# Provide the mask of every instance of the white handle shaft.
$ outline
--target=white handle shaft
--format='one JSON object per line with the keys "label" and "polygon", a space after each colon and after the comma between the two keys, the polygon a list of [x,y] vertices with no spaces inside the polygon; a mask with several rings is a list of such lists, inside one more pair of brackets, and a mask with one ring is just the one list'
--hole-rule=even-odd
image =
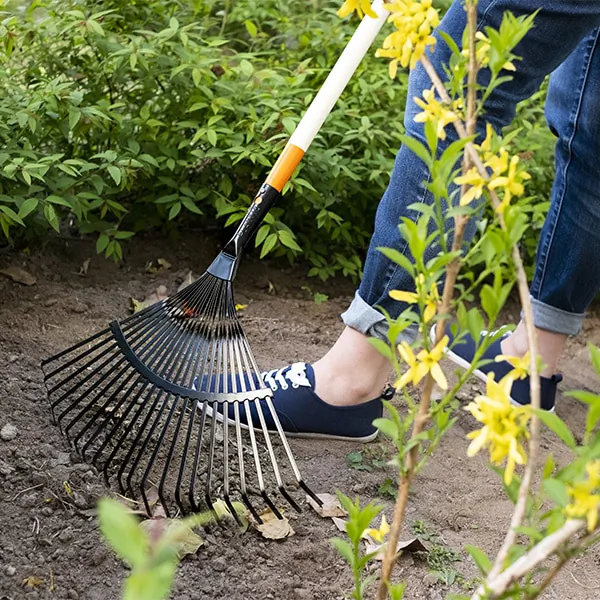
{"label": "white handle shaft", "polygon": [[374,0],[372,10],[377,14],[377,18],[365,16],[328,76],[324,83],[288,142],[306,151],[319,131],[327,117],[377,35],[382,27],[389,13],[383,6],[383,0]]}

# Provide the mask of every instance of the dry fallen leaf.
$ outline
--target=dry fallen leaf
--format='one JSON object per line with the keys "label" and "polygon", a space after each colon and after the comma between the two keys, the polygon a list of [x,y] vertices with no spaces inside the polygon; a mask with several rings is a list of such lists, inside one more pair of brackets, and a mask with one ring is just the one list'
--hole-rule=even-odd
{"label": "dry fallen leaf", "polygon": [[176,546],[179,559],[191,554],[195,554],[204,543],[201,537],[193,531],[191,527],[179,519],[161,518],[153,518],[140,522],[139,526],[147,533],[152,543],[161,538],[165,538]]}
{"label": "dry fallen leaf", "polygon": [[23,269],[19,267],[12,266],[2,269],[0,269],[0,273],[3,274],[11,279],[15,282],[23,284],[29,286],[34,285],[37,281],[35,277],[28,272]]}
{"label": "dry fallen leaf", "polygon": [[[234,501],[232,504],[240,522],[240,528],[242,533],[246,532],[249,525],[249,521],[247,517],[248,512],[244,504],[240,502]],[[227,518],[232,520],[236,520],[232,514],[230,509],[224,500],[219,499],[213,503],[213,509],[218,519]]]}
{"label": "dry fallen leaf", "polygon": [[342,507],[336,495],[324,493],[326,494],[317,494],[317,497],[324,503],[320,507],[313,498],[307,495],[306,498],[311,507],[322,517],[345,517],[347,513]]}
{"label": "dry fallen leaf", "polygon": [[192,271],[189,271],[185,278],[178,288],[177,292],[183,291],[182,290],[195,281]]}
{"label": "dry fallen leaf", "polygon": [[343,519],[337,517],[333,517],[332,520],[335,525],[339,531],[346,533],[347,531],[346,526],[347,528],[347,521]]}
{"label": "dry fallen leaf", "polygon": [[44,580],[39,578],[39,577],[34,576],[30,576],[25,579],[24,579],[22,584],[24,587],[33,588],[37,587],[43,584]]}
{"label": "dry fallen leaf", "polygon": [[[413,538],[408,540],[398,542],[396,549],[397,558],[399,557],[399,553],[404,552],[409,552],[413,553],[420,552],[429,552],[428,548],[422,543],[422,541],[416,538]],[[383,560],[384,553],[383,550],[386,544],[378,544],[367,541],[365,544],[365,552],[368,554],[374,552],[378,552],[377,556],[374,557],[374,560]]]}
{"label": "dry fallen leaf", "polygon": [[146,265],[145,269],[147,273],[155,274],[168,269],[172,266],[170,262],[163,258],[159,258],[155,261],[149,261]]}
{"label": "dry fallen leaf", "polygon": [[78,275],[83,276],[85,276],[88,272],[89,266],[91,261],[90,257],[83,262],[83,263],[79,270]]}
{"label": "dry fallen leaf", "polygon": [[264,538],[277,540],[286,538],[294,535],[294,531],[289,522],[285,517],[278,519],[272,511],[268,510],[260,514],[261,519],[264,523],[255,525],[256,528]]}
{"label": "dry fallen leaf", "polygon": [[135,313],[154,304],[167,298],[168,296],[168,291],[165,285],[161,285],[157,287],[155,292],[142,301],[139,301],[133,298],[130,298],[131,303],[134,314]]}

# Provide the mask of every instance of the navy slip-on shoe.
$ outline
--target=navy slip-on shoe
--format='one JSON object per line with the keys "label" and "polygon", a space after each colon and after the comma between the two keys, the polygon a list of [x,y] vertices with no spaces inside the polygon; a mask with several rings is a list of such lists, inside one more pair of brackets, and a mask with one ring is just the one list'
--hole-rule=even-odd
{"label": "navy slip-on shoe", "polygon": [[[445,332],[449,339],[446,356],[456,364],[465,369],[470,368],[477,349],[483,341],[484,336],[489,336],[495,338],[480,359],[480,364],[472,373],[485,382],[490,372],[494,373],[494,378],[497,382],[515,368],[508,361],[496,361],[496,357],[502,355],[501,342],[508,333],[494,332],[482,332],[481,339],[476,342],[471,336],[467,334],[455,339],[448,325]],[[540,376],[541,398],[541,408],[548,411],[554,411],[558,383],[562,380],[562,375],[556,374],[549,378]],[[514,404],[523,406],[530,404],[530,379],[528,376],[522,379],[515,379],[511,389],[511,400]],[[435,328],[431,329],[431,336],[435,338]]]}
{"label": "navy slip-on shoe", "polygon": [[[323,401],[315,392],[315,375],[311,364],[296,363],[283,368],[261,373],[264,386],[270,387],[273,392],[272,402],[282,427],[288,436],[293,437],[337,439],[364,443],[372,441],[378,436],[378,429],[372,424],[375,419],[382,417],[383,411],[382,399],[391,399],[394,390],[386,390],[381,397],[355,406],[334,406]],[[254,430],[261,430],[259,417],[255,402],[259,402],[266,426],[269,431],[276,431],[276,427],[265,399],[249,402],[251,419]],[[240,423],[245,430],[249,427],[244,403],[238,403]],[[228,404],[228,423],[235,426],[235,409],[233,404]],[[220,411],[216,418],[222,422],[223,417]],[[213,410],[208,408],[211,415]]]}

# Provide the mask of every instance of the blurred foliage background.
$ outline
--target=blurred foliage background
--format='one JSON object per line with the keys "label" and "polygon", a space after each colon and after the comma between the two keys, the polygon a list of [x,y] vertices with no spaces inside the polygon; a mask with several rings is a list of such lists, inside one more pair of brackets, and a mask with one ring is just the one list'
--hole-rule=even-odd
{"label": "blurred foliage background", "polygon": [[[27,245],[55,233],[94,236],[98,252],[116,260],[122,259],[126,240],[141,231],[157,228],[171,235],[186,227],[231,227],[242,217],[253,196],[357,24],[337,17],[338,0],[75,0],[0,1],[0,244]],[[281,204],[271,213],[256,237],[257,253],[305,260],[310,274],[324,279],[339,273],[357,280],[373,226],[375,209],[388,181],[401,134],[408,73],[389,81],[386,61],[375,58],[373,46],[290,183]],[[543,123],[544,89],[522,107],[512,129],[523,130],[511,140],[533,176],[529,184],[533,226],[523,241],[531,265],[538,233],[546,211],[553,170],[553,139]]]}

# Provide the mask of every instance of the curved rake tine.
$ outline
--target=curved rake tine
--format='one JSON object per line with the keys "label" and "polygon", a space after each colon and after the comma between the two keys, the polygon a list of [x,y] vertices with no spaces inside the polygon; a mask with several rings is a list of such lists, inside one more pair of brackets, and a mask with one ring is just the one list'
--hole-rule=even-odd
{"label": "curved rake tine", "polygon": [[195,500],[195,485],[199,462],[199,457],[202,446],[206,421],[206,417],[208,409],[208,402],[204,400],[201,411],[201,420],[199,426],[199,433],[197,439],[196,447],[194,455],[194,459],[189,489],[188,498],[194,512],[197,512],[199,508]]}

